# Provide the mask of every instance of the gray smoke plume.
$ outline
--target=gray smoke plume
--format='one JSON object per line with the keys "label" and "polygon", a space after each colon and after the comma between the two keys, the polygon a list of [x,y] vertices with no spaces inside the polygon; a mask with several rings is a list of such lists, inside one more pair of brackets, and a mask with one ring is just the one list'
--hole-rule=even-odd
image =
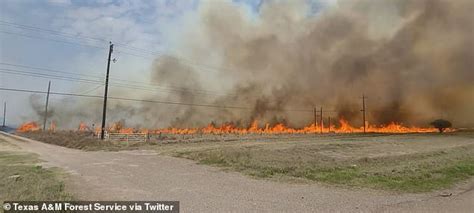
{"label": "gray smoke plume", "polygon": [[[121,103],[112,105],[110,114],[117,119],[123,118],[135,125],[184,127],[204,125],[211,122],[221,123],[230,122],[246,127],[254,119],[264,122],[284,122],[297,127],[311,123],[313,119],[312,108],[322,106],[325,116],[348,119],[353,125],[361,125],[361,96],[365,93],[369,122],[373,124],[386,124],[390,122],[401,122],[407,125],[425,125],[434,119],[443,117],[450,120],[458,126],[474,126],[474,14],[474,0],[421,0],[417,1],[399,0],[389,1],[363,0],[359,1],[342,1],[319,12],[314,12],[312,5],[307,1],[263,1],[257,15],[231,2],[219,1],[204,2],[200,4],[197,15],[181,27],[179,53],[192,61],[173,56],[157,58],[153,65],[151,82],[165,86],[178,85],[189,89],[173,93],[166,99],[178,102],[243,107],[248,109],[192,107],[188,106],[166,106],[154,104]],[[222,94],[197,94],[209,88]],[[143,95],[147,100],[155,97]]]}
{"label": "gray smoke plume", "polygon": [[[361,97],[363,93],[369,97],[367,101],[370,123],[385,124],[393,121],[408,124],[425,124],[436,117],[446,117],[461,125],[472,125],[474,120],[474,72],[473,68],[474,50],[474,14],[474,2],[466,0],[456,1],[429,0],[421,1],[366,1],[340,1],[338,5],[319,14],[309,14],[310,5],[304,2],[265,1],[261,6],[258,18],[249,17],[248,13],[228,2],[210,2],[201,6],[197,24],[183,38],[184,48],[188,54],[200,61],[220,61],[221,68],[216,75],[233,77],[231,95],[217,98],[214,104],[247,106],[253,109],[246,111],[217,110],[211,114],[195,109],[188,109],[177,116],[184,126],[212,120],[219,122],[260,119],[266,121],[281,117],[297,126],[311,122],[311,113],[298,113],[287,109],[311,109],[316,106],[323,106],[328,115],[347,119],[355,124],[361,124]],[[162,74],[173,69],[174,75],[159,81],[180,82],[190,71],[177,68],[178,60],[171,64],[156,64],[153,72]],[[183,100],[194,101],[194,96],[190,99],[182,95]],[[207,50],[208,54],[202,54],[202,50]],[[200,84],[210,84],[204,81]]]}

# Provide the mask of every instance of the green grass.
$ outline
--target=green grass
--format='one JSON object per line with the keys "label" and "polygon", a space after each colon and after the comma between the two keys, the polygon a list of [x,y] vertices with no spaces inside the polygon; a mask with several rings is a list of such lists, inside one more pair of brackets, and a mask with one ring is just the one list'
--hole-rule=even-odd
{"label": "green grass", "polygon": [[[203,164],[218,166],[228,169],[241,172],[248,175],[260,178],[282,179],[282,177],[300,179],[308,181],[314,181],[336,185],[356,187],[365,187],[405,192],[425,192],[449,187],[458,182],[474,176],[474,145],[470,145],[439,151],[370,158],[346,159],[336,159],[319,154],[318,151],[331,151],[336,146],[326,145],[313,149],[309,146],[298,148],[290,148],[280,149],[256,147],[237,148],[233,147],[225,147],[218,149],[187,151],[177,152],[175,156],[195,160]],[[354,147],[347,144],[346,148],[350,149]]]}
{"label": "green grass", "polygon": [[40,163],[39,162],[36,156],[32,154],[15,151],[0,151],[0,203],[6,200],[23,200],[27,201],[36,200],[71,200],[72,196],[65,191],[63,182],[61,181],[62,175],[60,171],[53,169],[46,169],[36,163]]}

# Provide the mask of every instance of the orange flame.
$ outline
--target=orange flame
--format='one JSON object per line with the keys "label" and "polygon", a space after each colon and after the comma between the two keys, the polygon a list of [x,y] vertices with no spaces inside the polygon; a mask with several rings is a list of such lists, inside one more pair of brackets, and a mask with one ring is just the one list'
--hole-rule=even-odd
{"label": "orange flame", "polygon": [[49,130],[54,132],[55,130],[56,132],[56,126],[57,128],[56,123],[57,122],[52,121],[50,125],[50,126]]}
{"label": "orange flame", "polygon": [[94,129],[96,135],[100,135],[101,133],[101,127],[95,127],[95,131]]}
{"label": "orange flame", "polygon": [[111,127],[108,130],[111,132],[120,132],[122,130],[123,126],[124,125],[120,122],[117,122],[113,123]]}
{"label": "orange flame", "polygon": [[[258,121],[254,120],[248,128],[243,128],[237,127],[231,123],[225,123],[220,126],[211,123],[205,127],[201,128],[173,128],[157,129],[150,132],[157,133],[184,134],[204,133],[202,134],[299,134],[318,133],[322,132],[325,133],[329,132],[338,133],[359,133],[364,132],[363,127],[354,127],[350,125],[348,121],[340,118],[338,126],[331,124],[331,126],[316,124],[311,124],[302,128],[295,128],[289,127],[282,123],[277,124],[272,126],[268,123],[261,127],[258,126]],[[409,127],[403,126],[402,124],[393,123],[384,126],[368,125],[366,127],[366,132],[377,133],[418,133],[437,132],[437,128]],[[453,131],[452,129],[447,131]]]}
{"label": "orange flame", "polygon": [[[331,124],[331,126],[318,124],[311,124],[301,128],[295,128],[289,127],[282,123],[271,125],[267,123],[263,126],[259,126],[258,121],[254,120],[249,127],[245,128],[236,126],[232,123],[225,123],[219,126],[218,126],[213,123],[208,124],[206,127],[198,128],[178,128],[146,129],[125,128],[121,122],[114,123],[106,130],[109,132],[113,132],[126,134],[139,133],[149,133],[180,134],[244,134],[292,134],[327,133],[360,133],[364,132],[364,127],[352,127],[347,120],[340,119],[338,124]],[[366,132],[375,133],[420,133],[437,132],[439,129],[428,127],[429,128],[419,127],[408,127],[401,124],[392,122],[391,124],[378,126],[374,125],[366,125]],[[21,125],[17,130],[19,132],[36,131],[40,129],[36,122],[29,122]],[[78,131],[89,131],[91,130],[83,121],[79,125]],[[56,130],[56,124],[52,121],[50,130]],[[95,132],[100,135],[100,127],[95,127]],[[446,131],[454,131],[454,129],[449,129]]]}
{"label": "orange flame", "polygon": [[36,131],[40,130],[40,128],[36,122],[27,122],[25,123],[24,123],[17,128],[17,132],[27,132]]}
{"label": "orange flame", "polygon": [[85,131],[89,131],[90,129],[87,125],[86,123],[82,122],[80,122],[78,129],[78,131],[84,132]]}
{"label": "orange flame", "polygon": [[117,133],[130,134],[135,132],[135,129],[133,128],[123,128],[117,131],[119,132]]}

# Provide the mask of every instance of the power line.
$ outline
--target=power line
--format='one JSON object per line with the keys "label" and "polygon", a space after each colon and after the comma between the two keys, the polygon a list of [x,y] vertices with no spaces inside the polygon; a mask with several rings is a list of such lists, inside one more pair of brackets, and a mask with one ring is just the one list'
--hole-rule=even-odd
{"label": "power line", "polygon": [[[77,38],[87,40],[92,40],[102,42],[108,42],[107,38],[89,36],[73,34],[74,33],[67,33],[62,31],[54,30],[43,28],[32,26],[20,24],[17,23],[0,20],[0,25],[4,25],[17,28],[26,30],[30,30],[40,32],[44,32],[52,34],[57,36],[61,36],[69,38]],[[163,54],[162,52],[146,50],[146,49],[136,47],[128,44],[117,42],[115,44],[129,50],[142,52],[150,54]]]}
{"label": "power line", "polygon": [[[188,93],[196,95],[202,95],[213,96],[220,95],[224,96],[229,94],[220,93],[222,94],[206,92],[202,92],[198,90],[193,91],[193,89],[184,88],[180,89],[169,88],[161,86],[152,86],[154,87],[122,83],[116,82],[112,82],[110,85],[114,87],[127,88],[132,89],[152,92],[181,93]],[[62,80],[66,81],[79,82],[93,84],[97,84],[104,85],[103,82],[97,79],[91,79],[81,78],[66,76],[46,74],[30,72],[21,70],[0,68],[0,73],[4,73],[14,75],[18,75],[48,79]]]}
{"label": "power line", "polygon": [[85,46],[94,48],[104,50],[104,48],[102,47],[77,42],[73,42],[61,40],[54,39],[42,37],[34,36],[31,35],[18,33],[6,31],[0,31],[0,33],[4,33],[7,34],[21,36],[36,39],[40,39],[52,41],[62,43],[76,45],[81,46]]}
{"label": "power line", "polygon": [[96,75],[90,75],[86,74],[69,72],[57,70],[46,68],[36,67],[27,65],[15,64],[10,63],[0,62],[1,65],[4,65],[18,67],[30,69],[37,70],[48,71],[46,72],[60,73],[72,75],[76,75],[81,76],[98,78],[102,78],[104,76]]}
{"label": "power line", "polygon": [[[169,56],[168,59],[177,61],[184,65],[188,66],[194,69],[198,70],[204,70],[208,71],[217,72],[221,70],[231,70],[231,69],[200,64],[188,59],[184,59],[184,58],[173,55],[155,52],[155,53],[142,49],[135,48],[135,50],[147,54],[149,54],[156,57],[150,57],[143,55],[131,53],[123,51],[117,51],[118,53],[122,53],[124,54],[142,58],[154,60],[157,57]],[[105,48],[78,42],[73,42],[42,37],[34,36],[26,34],[4,31],[0,31],[0,33],[4,33],[8,34],[21,36],[36,39],[42,39],[57,42],[68,44],[91,47],[103,50]],[[95,39],[101,41],[104,39]],[[200,68],[201,69],[196,69],[196,67]],[[127,48],[130,49],[132,48]]]}
{"label": "power line", "polygon": [[[97,85],[102,86],[105,84],[100,81],[96,80],[84,79],[69,77],[57,77],[53,75],[33,73],[29,72],[24,72],[16,70],[5,71],[5,69],[0,68],[0,73],[4,73],[14,75],[18,75],[32,77],[36,77],[46,79],[51,79],[67,81],[78,83],[99,84]],[[183,91],[167,89],[155,88],[151,89],[151,88],[142,87],[131,85],[116,83],[111,83],[110,86],[114,87],[125,88],[144,91],[153,92],[158,92],[173,93],[171,92],[190,93],[196,95],[208,95],[206,94],[200,94],[196,92],[190,91]]]}
{"label": "power line", "polygon": [[99,85],[95,87],[84,91],[84,92],[79,93],[81,94],[88,94],[100,88],[101,87],[103,86],[101,85]]}
{"label": "power line", "polygon": [[[99,84],[101,87],[105,84],[100,81],[96,80],[84,79],[69,77],[57,77],[53,75],[35,73],[27,72],[23,72],[18,70],[4,69],[0,68],[0,73],[4,73],[14,75],[18,75],[32,77],[36,77],[46,79],[51,79],[67,81],[78,83]],[[158,89],[148,89],[140,87],[127,85],[125,84],[111,83],[111,86],[116,87],[133,89],[152,92],[168,92],[166,93],[172,92],[174,92],[170,90]]]}
{"label": "power line", "polygon": [[[206,67],[208,71],[211,70],[215,72],[223,70],[235,72],[238,69],[233,68],[213,66],[197,62],[194,60],[183,57],[176,54],[165,53],[158,51],[152,51],[141,48],[136,47],[123,43],[115,42],[117,46],[122,46],[122,48],[142,53],[157,57],[158,56],[162,57],[163,56],[172,56],[168,58],[173,60],[177,60],[185,64],[201,67]],[[69,33],[61,32],[62,31],[53,30],[31,26],[10,22],[0,20],[0,24],[2,24],[22,29],[38,31],[49,33],[57,36],[61,36],[69,38],[75,38],[91,40],[102,42],[107,42],[107,39],[98,37],[86,36]],[[137,54],[121,51],[117,51],[129,55],[130,55],[147,59],[155,59],[155,58]]]}
{"label": "power line", "polygon": [[[58,76],[45,74],[41,74],[28,72],[24,72],[16,70],[8,69],[4,69],[0,68],[0,73],[15,74],[29,76],[34,77],[38,77],[48,79],[64,80],[69,81],[77,82],[77,81],[86,83],[95,84],[99,84],[99,87],[104,85],[101,81],[88,79],[85,79],[69,77]],[[271,111],[286,111],[305,112],[312,112],[312,110],[300,109],[286,109],[278,110],[276,109]],[[144,90],[144,88],[130,86],[128,85],[114,84],[110,85],[113,86],[124,88],[128,88],[135,89]],[[324,112],[335,112],[337,111],[331,110],[325,110]],[[16,72],[2,71],[3,70],[9,70],[14,71]],[[89,91],[83,93],[85,93],[86,94],[90,92]],[[93,90],[97,89],[98,88],[94,88]],[[132,99],[135,100],[140,100],[138,99]],[[142,101],[149,102],[145,100],[144,100]],[[54,94],[56,93],[52,93],[50,94]],[[254,108],[250,108],[248,109],[252,109]],[[73,94],[75,93],[70,93]],[[115,98],[110,98],[113,99]],[[123,99],[118,99],[121,100]]]}
{"label": "power line", "polygon": [[71,77],[59,76],[55,75],[43,74],[36,73],[24,71],[11,69],[6,69],[0,68],[0,73],[4,73],[8,74],[17,75],[27,76],[34,77],[49,79],[62,80],[77,82],[89,83],[96,84],[101,84],[102,82],[95,80],[79,78]]}
{"label": "power line", "polygon": [[[75,73],[57,70],[52,69],[48,68],[43,68],[25,65],[16,64],[0,62],[0,64],[5,65],[18,67],[31,69],[36,70],[40,70],[48,72],[59,73],[61,73],[71,75],[76,75],[80,76],[91,77],[97,79],[102,79],[103,77],[104,76],[95,75],[91,75]],[[174,86],[169,86],[167,87],[155,84],[151,84],[144,82],[138,81],[134,81],[117,78],[111,78],[113,77],[109,78],[114,81],[119,81],[129,83],[135,83],[140,85],[141,86],[146,85],[155,87],[159,87],[176,89],[189,90],[189,88]],[[211,93],[216,91],[207,90],[195,89],[194,90],[198,91],[207,92]]]}
{"label": "power line", "polygon": [[[4,25],[12,27],[40,32],[44,32],[59,36],[61,36],[71,38],[77,38],[87,40],[92,40],[100,42],[107,42],[109,41],[105,38],[101,37],[96,37],[84,35],[79,35],[72,33],[67,33],[62,31],[54,30],[32,26],[20,24],[17,23],[0,20],[0,25]],[[147,50],[132,46],[128,44],[116,42],[116,45],[124,46],[126,49],[133,50],[147,51]]]}
{"label": "power line", "polygon": [[[46,32],[53,34],[57,36],[61,36],[71,38],[88,39],[102,42],[107,40],[101,38],[86,36],[81,36],[73,34],[70,34],[59,31],[52,30],[25,25],[22,25],[11,22],[1,21],[0,19],[0,25],[1,23],[22,29],[31,30],[38,30]],[[93,83],[97,82],[96,80],[86,79],[82,79],[60,76],[45,75],[41,75],[37,73],[26,72],[20,73],[13,73],[12,70],[6,70],[2,73],[16,74],[27,75],[35,77],[45,77],[57,79],[62,80],[69,80],[82,81],[88,83]],[[0,31],[1,32],[10,34],[23,36],[33,38],[50,40],[64,43],[84,46],[88,46],[96,48],[104,49],[104,48],[82,43],[76,42],[72,42],[41,37],[34,36],[23,34],[4,31]],[[204,66],[208,68],[222,70],[229,70],[226,68],[209,66],[196,63],[191,60],[180,57],[175,56],[171,56],[170,59],[180,61],[180,62],[187,61],[187,63],[196,66]],[[115,83],[114,86],[126,87],[127,88],[143,90],[156,92],[156,88],[150,89],[143,86],[143,82],[136,82],[141,84],[140,86],[120,83]],[[126,48],[123,49],[127,49],[151,55],[154,54],[161,56],[165,55],[160,52],[156,52],[150,51],[143,49],[137,48],[126,44],[122,44],[118,43]],[[205,91],[204,93],[196,92],[201,90],[193,89],[184,89],[180,88],[179,90],[175,89],[160,89],[163,90],[178,92],[195,93],[208,95],[208,91],[202,90],[200,91]],[[132,55],[139,57],[147,57],[145,56],[121,51],[121,53]],[[126,81],[124,80],[114,79],[120,81]],[[41,69],[44,70],[49,70],[47,69]],[[159,87],[159,86],[153,85]]]}
{"label": "power line", "polygon": [[[209,90],[195,89],[173,86],[163,86],[155,84],[150,84],[145,82],[135,81],[126,80],[117,78],[109,78],[115,83],[112,83],[113,86],[117,86],[146,91],[156,92],[159,90],[170,92],[190,93],[195,94],[213,96],[231,96],[237,94],[232,94],[213,91]],[[68,72],[46,68],[35,67],[31,66],[0,62],[1,65],[11,66],[44,71],[54,73],[60,73],[70,75],[75,75],[89,77],[95,78],[93,79],[84,79],[88,81],[93,81],[101,83],[102,76],[90,75]],[[47,77],[73,78],[68,76],[63,76],[51,75],[39,73],[28,72],[26,73],[37,75],[43,75]],[[6,69],[11,72],[13,71],[26,72],[20,70]],[[74,76],[73,80],[78,80]],[[126,83],[120,83],[124,81]],[[64,80],[63,78],[59,80]]]}
{"label": "power line", "polygon": [[94,37],[77,35],[71,33],[67,33],[60,31],[53,30],[26,25],[0,20],[0,25],[4,25],[18,28],[23,29],[36,31],[45,32],[56,35],[66,37],[79,38],[93,40],[102,42],[106,42],[106,39]]}
{"label": "power line", "polygon": [[[175,102],[164,101],[148,100],[136,99],[132,98],[116,97],[108,97],[109,99],[120,100],[129,101],[146,102],[150,103],[167,104],[174,105],[195,106],[207,107],[220,108],[241,109],[251,109],[246,107],[230,106],[222,106],[218,105],[202,104],[187,103]],[[54,92],[50,92],[50,94],[68,96],[81,97],[96,98],[100,98],[102,99],[104,97],[97,95],[90,95],[71,93]],[[10,88],[0,88],[0,90],[8,91],[21,92],[36,93],[40,94],[44,94],[47,92],[35,90],[14,89]]]}
{"label": "power line", "polygon": [[[80,76],[91,77],[99,80],[103,78],[103,76],[97,75],[91,75],[75,73],[57,70],[47,68],[43,68],[25,65],[16,64],[0,62],[0,64],[5,65],[17,67],[26,68],[36,70],[40,70],[48,72],[57,73],[59,73],[71,75],[76,75]],[[147,84],[148,83],[145,82],[133,81],[115,78],[109,78],[116,81],[130,82],[133,83],[137,83],[141,85]],[[159,85],[149,84],[148,85],[159,87],[161,87]]]}
{"label": "power line", "polygon": [[95,79],[90,79],[77,77],[60,75],[49,74],[43,73],[39,73],[27,71],[15,69],[4,68],[0,68],[0,70],[7,72],[15,72],[20,73],[27,74],[50,77],[62,78],[66,78],[76,80],[80,80],[96,82],[100,82],[97,78]]}
{"label": "power line", "polygon": [[[66,38],[81,39],[90,41],[103,42],[107,42],[107,39],[99,37],[96,37],[80,35],[54,30],[42,28],[26,25],[16,23],[0,20],[0,25],[4,25],[21,29],[25,30],[29,30],[38,32],[47,33],[57,36],[65,37]],[[134,51],[138,51],[150,54],[154,54],[159,53],[143,49],[129,45],[124,43],[120,43],[116,42],[116,45],[122,46],[125,50],[126,49]],[[146,56],[135,55],[135,54],[123,52],[123,53],[132,55],[140,57],[144,57]],[[13,33],[11,32],[5,32],[8,33]]]}
{"label": "power line", "polygon": [[[100,47],[90,45],[77,43],[73,42],[62,41],[60,40],[50,39],[42,37],[31,36],[22,34],[14,33],[10,32],[0,31],[0,32],[4,33],[8,33],[10,34],[24,36],[33,38],[50,40],[55,41],[71,44],[77,45],[88,46],[103,49]],[[199,94],[204,95],[212,95],[210,91],[193,89],[195,91],[183,90],[179,90],[179,91],[175,89],[168,89],[168,91],[175,91],[182,92]],[[115,81],[124,81],[126,80],[116,79],[112,79]],[[121,53],[129,54],[131,53],[122,52]],[[131,89],[141,89],[135,87]],[[131,55],[139,56],[140,55],[132,54]],[[163,87],[161,86],[160,86],[152,85],[158,87]],[[225,95],[221,93],[220,95]],[[48,70],[46,69],[41,69],[44,70]],[[142,83],[144,82],[139,82]]]}
{"label": "power line", "polygon": [[[52,34],[56,36],[60,36],[68,38],[88,40],[92,40],[102,42],[106,41],[106,39],[102,38],[88,36],[84,36],[52,30],[14,23],[0,20],[0,24],[11,26],[21,29],[28,30],[33,30],[45,32]],[[31,38],[42,39],[65,43],[70,44],[93,47],[101,49],[105,49],[105,48],[83,43],[66,41],[48,38],[43,37],[33,36],[26,34],[17,33],[5,31],[0,31],[3,33],[22,36]],[[174,55],[169,57],[170,59],[175,60],[182,62],[185,61],[185,64],[190,64],[194,66],[198,66],[205,67],[216,70],[232,70],[230,69],[221,67],[217,67],[201,64],[185,58]],[[61,80],[70,80],[83,81],[91,83],[94,83],[95,80],[87,79],[82,79],[69,77],[59,76],[51,76],[41,75],[37,73],[24,72],[20,74],[36,77],[46,77],[53,78]],[[152,55],[157,56],[170,55],[159,52],[147,50],[131,46],[131,45],[120,43],[116,43],[120,46],[125,49],[136,51],[140,53]],[[130,85],[117,83],[116,85],[123,87],[129,87],[127,88],[146,90],[143,86]],[[120,51],[120,53],[131,55],[139,57],[154,58],[143,55]],[[11,70],[4,70],[4,73],[14,74],[18,74]],[[187,89],[185,90],[179,90],[179,92],[194,92]],[[309,111],[307,110],[292,110],[295,111]],[[168,89],[168,91],[175,91],[177,90],[172,90]]]}
{"label": "power line", "polygon": [[[164,101],[154,100],[148,100],[132,98],[120,97],[108,97],[108,99],[126,101],[141,102],[161,104],[174,105],[192,106],[201,107],[215,108],[232,109],[249,110],[253,110],[253,107],[237,106],[216,105],[210,104],[185,103],[181,102]],[[57,95],[77,97],[94,98],[98,98],[102,99],[104,97],[97,95],[91,95],[72,93],[54,92],[50,92],[51,95]],[[17,89],[0,87],[0,90],[5,91],[19,92],[28,93],[45,94],[48,92],[36,90]],[[312,112],[312,110],[298,109],[266,109],[269,111],[283,111],[304,112]]]}

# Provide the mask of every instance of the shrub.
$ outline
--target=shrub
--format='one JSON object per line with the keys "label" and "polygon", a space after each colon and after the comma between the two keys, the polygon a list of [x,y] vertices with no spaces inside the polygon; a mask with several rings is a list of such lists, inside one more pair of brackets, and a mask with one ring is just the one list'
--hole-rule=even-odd
{"label": "shrub", "polygon": [[446,120],[440,119],[438,119],[430,123],[433,126],[438,129],[440,133],[443,133],[446,128],[450,128],[452,126],[451,122],[450,122]]}

